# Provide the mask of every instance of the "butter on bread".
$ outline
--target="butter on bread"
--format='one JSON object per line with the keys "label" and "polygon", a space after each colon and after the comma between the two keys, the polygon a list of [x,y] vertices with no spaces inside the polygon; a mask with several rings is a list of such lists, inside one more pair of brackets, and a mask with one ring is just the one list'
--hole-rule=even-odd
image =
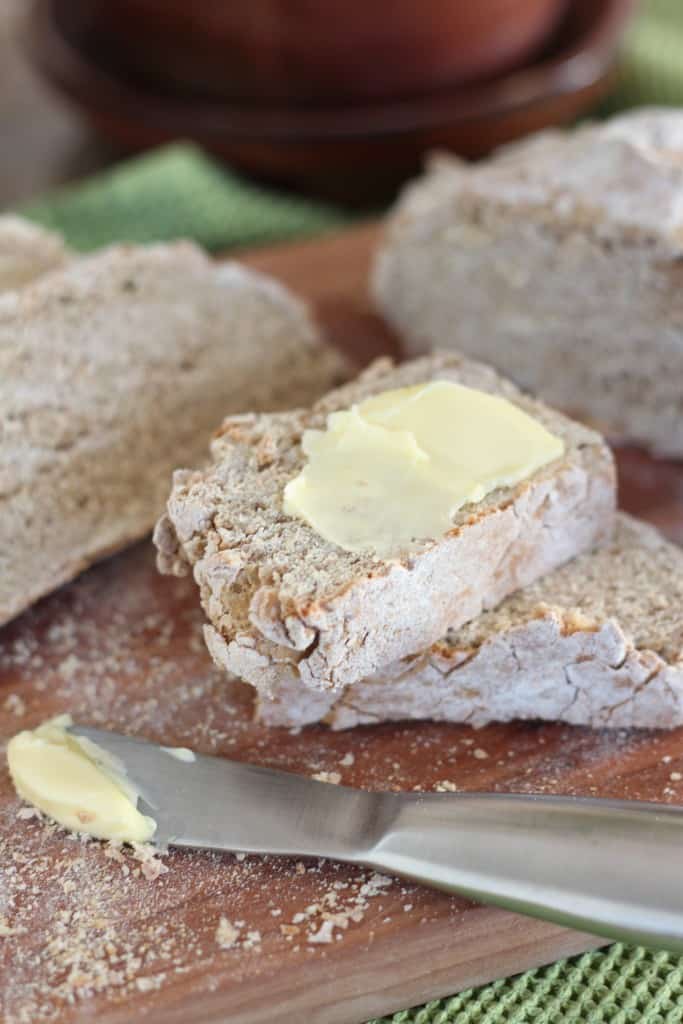
{"label": "butter on bread", "polygon": [[[452,353],[439,353],[398,366],[381,359],[350,384],[328,394],[311,408],[287,413],[228,417],[211,444],[212,463],[205,469],[177,471],[165,514],[155,532],[160,570],[178,574],[193,572],[208,621],[204,636],[217,664],[268,692],[293,679],[314,691],[340,691],[390,663],[424,649],[451,628],[457,628],[576,555],[609,538],[613,525],[615,498],[614,459],[600,436],[528,397],[488,367]],[[436,379],[453,381],[506,397],[564,441],[564,454],[515,486],[497,489],[481,501],[458,510],[446,535],[422,541],[408,553],[387,558],[347,551],[325,540],[306,523],[283,512],[283,491],[304,465],[301,438],[306,429],[323,426],[329,412],[346,409],[372,395]]]}
{"label": "butter on bread", "polygon": [[663,538],[654,528],[620,513],[613,540],[598,550],[580,556],[504,601],[496,610],[486,612],[460,630],[451,632],[425,652],[400,660],[338,694],[312,693],[292,677],[268,693],[263,688],[257,696],[257,719],[271,726],[300,726],[322,720],[335,729],[397,719],[425,719],[483,726],[490,722],[536,719],[602,728],[674,728],[683,724],[683,550]]}
{"label": "butter on bread", "polygon": [[550,131],[504,149],[491,159],[471,165],[446,156],[437,158],[422,177],[407,187],[391,215],[373,269],[372,289],[377,306],[401,336],[408,354],[449,347],[485,360],[546,401],[605,429],[613,439],[632,442],[664,455],[683,456],[683,110],[643,108],[567,132]]}

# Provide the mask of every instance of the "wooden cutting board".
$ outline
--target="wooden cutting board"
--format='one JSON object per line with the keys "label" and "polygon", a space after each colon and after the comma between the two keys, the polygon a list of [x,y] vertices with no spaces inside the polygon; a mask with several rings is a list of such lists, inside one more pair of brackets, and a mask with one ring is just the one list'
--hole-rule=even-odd
{"label": "wooden cutting board", "polygon": [[[121,854],[95,842],[81,842],[21,810],[3,764],[0,768],[0,996],[4,1024],[91,1021],[107,1024],[143,1019],[150,1024],[301,1021],[310,1024],[349,1024],[499,977],[600,944],[591,937],[333,863],[177,851],[150,863],[143,852]],[[215,672],[201,641],[201,618],[192,581],[158,577],[148,540],[95,568],[0,632],[0,734],[4,737],[67,709],[81,722],[128,731],[156,741],[310,774],[326,772],[346,784],[378,789],[460,789],[585,794],[678,802],[683,798],[683,729],[672,733],[595,732],[578,728],[525,724],[471,729],[430,723],[394,724],[335,734],[319,726],[298,732],[272,731],[251,724],[249,690]],[[249,264],[269,271],[311,298],[332,338],[364,360],[393,346],[391,338],[371,312],[365,296],[366,274],[377,230],[370,226],[328,239],[264,250],[246,257]],[[623,505],[683,540],[683,466],[655,463],[634,451],[620,452]]]}

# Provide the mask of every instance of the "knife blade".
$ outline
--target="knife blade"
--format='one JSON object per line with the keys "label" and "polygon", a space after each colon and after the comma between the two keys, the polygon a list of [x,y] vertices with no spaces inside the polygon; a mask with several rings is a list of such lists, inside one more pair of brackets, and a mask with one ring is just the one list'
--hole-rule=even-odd
{"label": "knife blade", "polygon": [[72,726],[70,732],[90,740],[121,760],[140,795],[139,808],[157,821],[154,844],[251,853],[325,857],[360,865],[606,937],[683,952],[683,890],[680,879],[683,856],[683,808],[652,803],[567,797],[507,794],[370,792],[329,784],[292,773],[198,754],[191,760],[180,760],[164,746],[93,728]]}

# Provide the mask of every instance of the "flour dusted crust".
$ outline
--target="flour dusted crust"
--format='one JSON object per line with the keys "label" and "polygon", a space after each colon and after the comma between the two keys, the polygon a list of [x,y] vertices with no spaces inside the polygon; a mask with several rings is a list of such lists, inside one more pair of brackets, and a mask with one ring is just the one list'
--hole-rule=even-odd
{"label": "flour dusted crust", "polygon": [[[192,569],[209,622],[204,631],[215,662],[268,694],[290,679],[313,691],[340,691],[392,662],[420,650],[538,578],[611,535],[615,497],[613,460],[600,436],[527,397],[486,366],[443,352],[395,367],[389,360],[380,360],[353,383],[326,396],[311,409],[273,415],[245,415],[227,419],[211,445],[213,464],[205,470],[177,472],[166,512],[155,533],[161,571],[183,573]],[[449,379],[506,396],[565,440],[566,454],[515,487],[496,490],[483,501],[460,509],[447,536],[428,539],[387,559],[346,551],[326,541],[302,520],[285,515],[281,503],[285,484],[301,470],[304,460],[300,442],[304,429],[323,426],[329,411],[346,408],[372,394],[433,379]]]}
{"label": "flour dusted crust", "polygon": [[45,230],[18,216],[7,214],[0,216],[0,292],[9,291],[23,286],[49,270],[54,269],[65,264],[71,256],[60,236]]}
{"label": "flour dusted crust", "polygon": [[603,426],[614,438],[634,442],[664,455],[683,455],[683,110],[643,109],[570,132],[548,132],[506,149],[487,162],[471,165],[445,157],[437,158],[422,179],[408,187],[392,216],[374,267],[372,287],[378,307],[402,335],[408,353],[416,354],[436,346],[451,347],[486,360],[550,403]]}
{"label": "flour dusted crust", "polygon": [[146,534],[163,508],[171,472],[179,464],[194,464],[203,457],[207,435],[227,413],[246,408],[272,409],[310,401],[344,376],[342,359],[321,345],[305,307],[274,281],[233,264],[215,265],[190,242],[144,248],[120,246],[71,262],[0,299],[0,623],[7,620],[99,558]]}
{"label": "flour dusted crust", "polygon": [[613,540],[601,549],[578,557],[420,654],[399,661],[339,694],[312,694],[291,676],[268,694],[262,687],[257,700],[257,718],[269,725],[298,726],[322,720],[337,729],[395,719],[430,719],[482,726],[494,720],[541,719],[595,727],[672,728],[683,724],[683,552],[648,526],[621,514]]}

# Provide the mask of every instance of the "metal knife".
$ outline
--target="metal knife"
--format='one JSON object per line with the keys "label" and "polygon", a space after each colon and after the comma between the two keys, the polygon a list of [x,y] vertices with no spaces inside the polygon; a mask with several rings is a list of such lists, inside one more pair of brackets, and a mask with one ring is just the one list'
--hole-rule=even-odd
{"label": "metal knife", "polygon": [[70,732],[88,738],[120,759],[140,793],[139,808],[157,821],[156,845],[282,855],[325,857],[367,867],[605,937],[683,952],[683,808],[651,803],[538,795],[369,792],[320,782],[297,774],[201,755],[189,762],[170,756],[166,747],[98,729],[72,726]]}

